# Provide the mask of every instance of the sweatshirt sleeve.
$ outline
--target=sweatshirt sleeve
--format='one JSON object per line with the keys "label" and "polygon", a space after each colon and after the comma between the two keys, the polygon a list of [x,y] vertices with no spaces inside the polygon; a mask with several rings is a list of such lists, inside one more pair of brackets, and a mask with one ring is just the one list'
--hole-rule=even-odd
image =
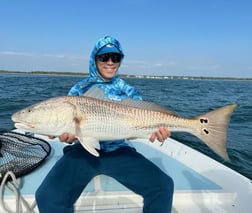
{"label": "sweatshirt sleeve", "polygon": [[88,84],[89,86],[88,79],[86,78],[81,81],[77,83],[69,90],[68,95],[71,96],[82,96],[88,89]]}
{"label": "sweatshirt sleeve", "polygon": [[125,81],[121,79],[121,82],[120,83],[123,91],[126,95],[127,97],[137,100],[142,100],[142,97],[136,88],[130,85]]}

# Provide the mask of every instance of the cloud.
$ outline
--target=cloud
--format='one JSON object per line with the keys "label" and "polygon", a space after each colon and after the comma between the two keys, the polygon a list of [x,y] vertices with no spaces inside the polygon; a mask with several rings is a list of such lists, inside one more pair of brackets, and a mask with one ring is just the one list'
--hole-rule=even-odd
{"label": "cloud", "polygon": [[34,56],[34,54],[26,52],[20,52],[6,51],[0,51],[0,55],[13,56]]}
{"label": "cloud", "polygon": [[83,70],[87,70],[88,67],[89,57],[82,55],[58,54],[44,53],[17,52],[13,51],[0,51],[0,69],[5,70],[31,71],[37,70],[50,71],[60,71],[79,72],[83,72]]}
{"label": "cloud", "polygon": [[[205,59],[200,58],[172,58],[174,59],[158,60],[160,61],[150,60],[124,60],[120,69],[120,73],[140,75],[144,74],[149,75],[181,75],[204,76],[229,76],[234,77],[238,76],[243,77],[251,77],[251,71],[252,67],[251,62],[239,64],[240,63],[228,63],[222,60],[217,60],[209,58]],[[89,55],[60,54],[46,53],[19,52],[13,51],[0,51],[0,70],[29,71],[56,71],[79,72],[88,72],[89,62]]]}
{"label": "cloud", "polygon": [[68,60],[78,59],[76,60],[83,59],[81,60],[86,59],[86,57],[78,55],[71,55],[57,54],[41,53],[43,54],[38,53],[22,52],[6,51],[0,51],[0,55],[11,56],[15,56],[38,57],[42,57],[55,58],[70,59]]}

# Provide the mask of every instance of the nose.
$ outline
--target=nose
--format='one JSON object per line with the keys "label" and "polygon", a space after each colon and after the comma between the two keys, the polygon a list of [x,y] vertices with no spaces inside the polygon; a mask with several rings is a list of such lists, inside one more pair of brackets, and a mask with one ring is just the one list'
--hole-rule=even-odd
{"label": "nose", "polygon": [[114,63],[111,58],[110,56],[107,62],[109,64],[114,64]]}

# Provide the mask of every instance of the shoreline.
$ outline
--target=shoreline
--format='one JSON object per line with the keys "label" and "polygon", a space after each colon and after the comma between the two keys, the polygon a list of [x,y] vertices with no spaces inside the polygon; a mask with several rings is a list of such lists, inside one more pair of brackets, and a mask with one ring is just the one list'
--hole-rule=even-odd
{"label": "shoreline", "polygon": [[[245,78],[237,77],[220,77],[200,76],[169,76],[141,75],[140,75],[120,74],[120,77],[125,78],[138,78],[157,79],[172,79],[177,80],[175,79],[192,80],[250,80],[248,81],[252,80],[252,77]],[[14,71],[0,70],[0,74],[10,74],[37,75],[53,75],[53,76],[57,75],[61,76],[65,75],[66,76],[80,76],[84,77],[89,75],[88,73],[68,72],[47,71]]]}

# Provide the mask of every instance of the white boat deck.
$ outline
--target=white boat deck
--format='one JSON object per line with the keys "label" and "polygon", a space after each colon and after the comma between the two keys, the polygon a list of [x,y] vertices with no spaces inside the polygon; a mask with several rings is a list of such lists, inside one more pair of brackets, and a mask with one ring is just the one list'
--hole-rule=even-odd
{"label": "white boat deck", "polygon": [[[164,171],[173,178],[175,185],[173,208],[172,212],[186,212],[189,210],[195,213],[199,212],[208,213],[250,213],[252,208],[252,182],[247,178],[204,155],[176,141],[169,138],[162,146],[158,143],[153,144],[143,140],[135,140],[132,144],[135,148],[160,167]],[[106,176],[102,175],[94,178],[88,185],[79,199],[76,204],[76,212],[120,212],[133,213],[142,212],[142,198],[129,190],[115,180]],[[52,153],[43,165],[21,179],[22,184],[20,188],[20,192],[25,199],[31,204],[34,200],[34,193],[48,171],[61,156],[62,152],[63,144],[56,141],[49,141],[52,147]],[[10,207],[15,206],[15,196],[6,190],[4,198],[5,203]]]}

